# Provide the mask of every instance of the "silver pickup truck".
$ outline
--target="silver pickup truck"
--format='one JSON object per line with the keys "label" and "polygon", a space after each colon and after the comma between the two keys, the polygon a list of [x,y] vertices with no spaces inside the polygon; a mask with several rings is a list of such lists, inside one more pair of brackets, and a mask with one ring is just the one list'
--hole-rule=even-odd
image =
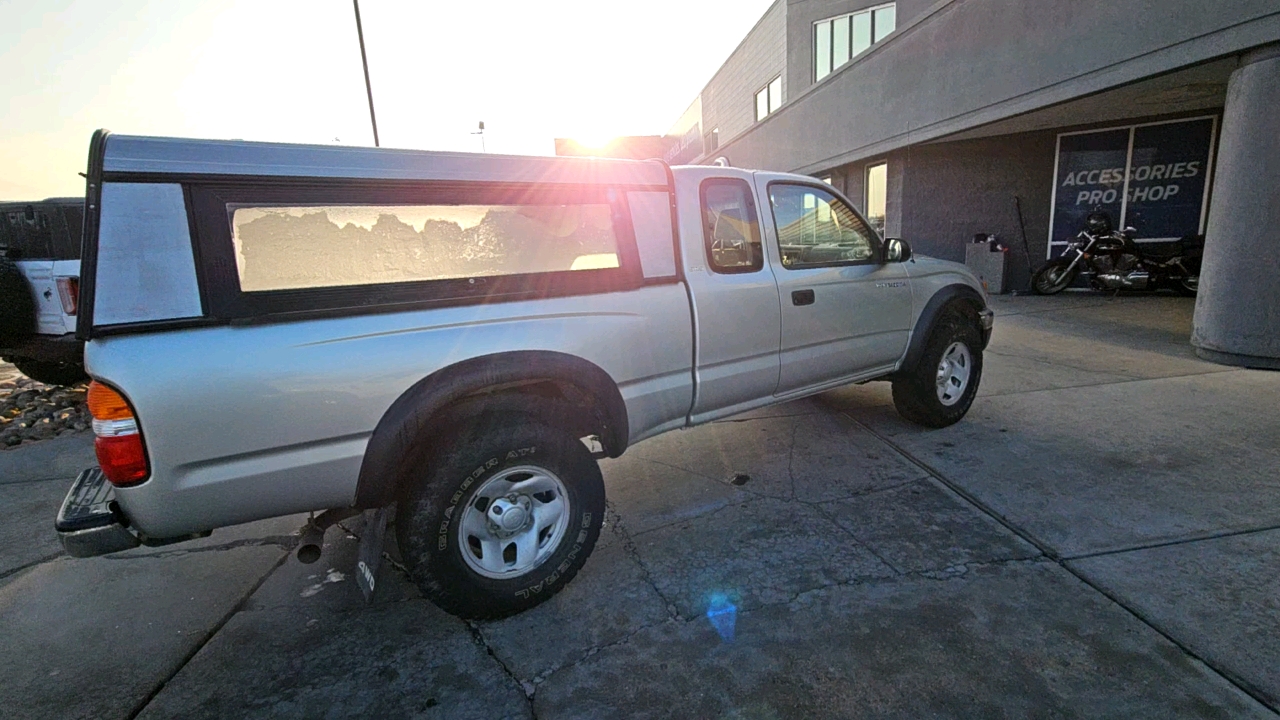
{"label": "silver pickup truck", "polygon": [[362,512],[378,537],[391,507],[402,559],[425,596],[452,613],[469,618],[501,617],[534,606],[568,583],[590,554],[602,525],[605,497],[597,457],[616,457],[645,438],[856,382],[890,379],[897,410],[911,421],[936,428],[960,421],[976,395],[992,319],[981,286],[963,266],[913,255],[905,241],[882,239],[837,191],[809,177],[720,167],[670,167],[659,161],[521,157],[120,136],[99,131],[90,148],[77,332],[85,348],[99,467],[80,474],[56,521],[67,552],[85,556],[200,537],[219,527],[293,513],[320,511],[304,529],[299,557],[315,559],[325,527]]}

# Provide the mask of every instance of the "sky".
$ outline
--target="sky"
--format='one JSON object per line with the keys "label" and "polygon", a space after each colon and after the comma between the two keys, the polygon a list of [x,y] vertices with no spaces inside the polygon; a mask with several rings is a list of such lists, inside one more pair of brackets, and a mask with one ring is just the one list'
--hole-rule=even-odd
{"label": "sky", "polygon": [[[373,145],[351,0],[0,0],[0,201],[82,194],[89,138],[97,127],[119,133],[313,143]],[[556,136],[599,141],[618,135],[662,134],[671,126],[768,7],[772,0],[647,0],[630,4],[605,0],[491,0],[482,4],[456,0],[361,0],[360,7],[382,146],[436,150],[481,151],[477,122],[485,121],[484,147],[488,152],[551,155]]]}

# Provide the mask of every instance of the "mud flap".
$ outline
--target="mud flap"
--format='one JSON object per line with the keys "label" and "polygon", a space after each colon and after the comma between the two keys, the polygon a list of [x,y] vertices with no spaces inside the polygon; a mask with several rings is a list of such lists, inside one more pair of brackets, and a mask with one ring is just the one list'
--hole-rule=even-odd
{"label": "mud flap", "polygon": [[364,511],[363,516],[364,523],[360,535],[356,573],[356,581],[364,596],[366,604],[372,604],[376,589],[378,574],[382,563],[384,542],[388,518],[388,509],[384,507]]}

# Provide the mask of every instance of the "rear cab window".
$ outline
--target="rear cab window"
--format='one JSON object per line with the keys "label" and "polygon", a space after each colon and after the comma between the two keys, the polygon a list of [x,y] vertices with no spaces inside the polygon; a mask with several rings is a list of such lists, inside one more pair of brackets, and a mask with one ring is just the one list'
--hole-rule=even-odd
{"label": "rear cab window", "polygon": [[700,191],[703,233],[708,264],[714,272],[728,274],[757,272],[763,268],[763,249],[751,187],[745,180],[733,178],[712,178],[702,182]]}

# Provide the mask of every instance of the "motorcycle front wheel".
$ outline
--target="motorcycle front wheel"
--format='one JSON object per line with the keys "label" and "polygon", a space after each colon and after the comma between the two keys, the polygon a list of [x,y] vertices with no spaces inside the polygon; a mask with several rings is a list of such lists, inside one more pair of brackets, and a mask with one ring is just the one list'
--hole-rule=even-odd
{"label": "motorcycle front wheel", "polygon": [[1031,284],[1034,292],[1040,295],[1052,295],[1061,292],[1072,284],[1076,275],[1076,271],[1070,269],[1070,263],[1064,260],[1057,260],[1044,266],[1033,275]]}

